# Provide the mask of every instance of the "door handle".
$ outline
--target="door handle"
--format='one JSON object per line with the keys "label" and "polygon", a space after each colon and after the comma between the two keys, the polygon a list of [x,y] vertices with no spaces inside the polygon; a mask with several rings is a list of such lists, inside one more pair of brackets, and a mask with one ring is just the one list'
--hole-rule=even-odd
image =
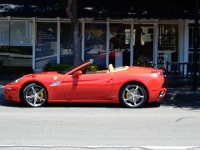
{"label": "door handle", "polygon": [[113,79],[109,79],[107,82],[109,83],[113,81]]}

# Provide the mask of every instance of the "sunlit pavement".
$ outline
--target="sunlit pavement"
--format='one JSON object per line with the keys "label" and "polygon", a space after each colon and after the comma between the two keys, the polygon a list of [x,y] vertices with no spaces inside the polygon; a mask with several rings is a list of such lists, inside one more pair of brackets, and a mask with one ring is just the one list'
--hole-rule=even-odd
{"label": "sunlit pavement", "polygon": [[27,149],[31,150],[40,149],[48,149],[65,150],[199,150],[200,148],[200,147],[194,146],[139,146],[141,147],[133,146],[36,146],[32,145],[28,146],[18,146],[2,145],[1,147],[0,145],[0,149],[2,149],[6,148],[8,150],[22,150]]}

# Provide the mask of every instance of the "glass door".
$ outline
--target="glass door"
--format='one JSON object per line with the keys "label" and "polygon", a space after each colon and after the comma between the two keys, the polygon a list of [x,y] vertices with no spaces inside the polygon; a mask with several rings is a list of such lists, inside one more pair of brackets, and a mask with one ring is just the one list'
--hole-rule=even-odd
{"label": "glass door", "polygon": [[160,24],[159,27],[159,31],[158,48],[158,67],[163,68],[161,67],[165,67],[167,62],[174,62],[178,61],[178,29],[178,25],[176,24]]}
{"label": "glass door", "polygon": [[94,23],[87,23],[85,26],[85,56],[85,60],[92,59],[94,59],[94,63],[100,68],[105,69],[106,65],[106,25],[105,23],[100,24]]}
{"label": "glass door", "polygon": [[110,26],[110,36],[109,34],[110,40],[109,38],[110,42],[109,59],[109,64],[113,64],[114,67],[116,67],[130,65],[130,36],[131,26],[130,24],[116,23],[111,23]]}
{"label": "glass door", "polygon": [[46,66],[44,65],[51,64],[56,64],[57,60],[57,25],[56,23],[42,22],[37,22],[36,27],[36,49],[35,54],[36,60],[36,70],[41,70]]}
{"label": "glass door", "polygon": [[[191,62],[193,62],[193,58],[194,46],[194,41],[195,43],[194,39],[194,35],[195,29],[194,24],[190,24],[189,27],[189,62],[193,63]],[[197,55],[197,62],[200,62],[200,43],[198,44]],[[200,37],[200,28],[199,26],[198,33],[198,37]]]}
{"label": "glass door", "polygon": [[134,44],[134,56],[133,54],[134,65],[141,66],[148,66],[151,61],[152,63],[153,59],[153,40],[154,26],[150,24],[134,24],[134,29],[133,33],[134,41],[133,46]]}

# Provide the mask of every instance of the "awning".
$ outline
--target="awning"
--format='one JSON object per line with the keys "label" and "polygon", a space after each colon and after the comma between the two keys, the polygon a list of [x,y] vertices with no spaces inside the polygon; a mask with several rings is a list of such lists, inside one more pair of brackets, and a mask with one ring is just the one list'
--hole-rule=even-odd
{"label": "awning", "polygon": [[[78,0],[78,14],[79,18],[84,17],[95,18],[100,19],[111,18],[115,19],[128,18],[144,18],[167,19],[194,19],[195,9],[195,0],[118,0],[120,1],[112,0]],[[29,17],[46,17],[50,18],[59,17],[67,17],[66,13],[64,8],[58,5],[56,0],[0,0],[0,16]]]}

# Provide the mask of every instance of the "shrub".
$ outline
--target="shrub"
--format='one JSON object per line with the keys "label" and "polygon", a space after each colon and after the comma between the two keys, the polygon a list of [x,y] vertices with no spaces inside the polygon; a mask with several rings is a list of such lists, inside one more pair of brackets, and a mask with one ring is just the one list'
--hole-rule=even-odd
{"label": "shrub", "polygon": [[43,71],[62,71],[67,69],[73,65],[69,64],[46,64],[44,68],[43,67]]}
{"label": "shrub", "polygon": [[150,58],[141,56],[137,58],[135,62],[135,65],[138,66],[148,67],[152,67],[152,69],[155,65],[151,60]]}
{"label": "shrub", "polygon": [[92,64],[88,66],[87,69],[89,71],[96,72],[100,69],[99,68],[97,65],[93,64]]}

